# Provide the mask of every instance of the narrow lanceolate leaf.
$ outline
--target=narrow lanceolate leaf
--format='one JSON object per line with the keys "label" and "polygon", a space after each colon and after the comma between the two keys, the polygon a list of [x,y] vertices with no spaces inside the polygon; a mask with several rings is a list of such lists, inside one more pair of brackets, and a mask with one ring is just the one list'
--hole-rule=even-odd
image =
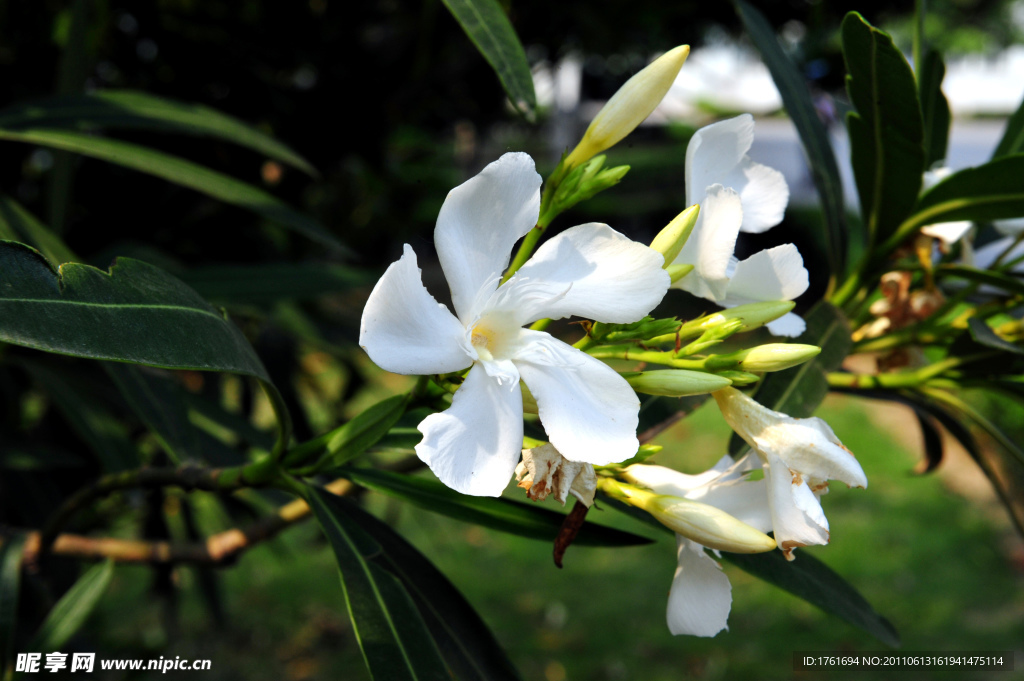
{"label": "narrow lanceolate leaf", "polygon": [[341,581],[354,631],[372,678],[381,681],[450,681],[450,676],[431,635],[412,598],[398,577],[381,565],[379,558],[381,547],[346,514],[339,509],[340,500],[334,495],[315,487],[308,487],[305,497],[334,551],[341,574]]}
{"label": "narrow lanceolate leaf", "polygon": [[524,50],[507,16],[497,0],[442,0],[474,44],[495,71],[510,99],[517,109],[532,117],[536,102],[531,72]]}
{"label": "narrow lanceolate leaf", "polygon": [[61,598],[49,613],[33,639],[26,647],[27,652],[51,652],[60,650],[69,639],[79,630],[100,600],[107,588],[114,572],[114,560],[109,560],[91,567]]}
{"label": "narrow lanceolate leaf", "polygon": [[995,287],[1015,295],[1024,295],[1024,282],[1010,275],[988,270],[980,270],[970,267],[955,265],[942,265],[936,269],[936,274],[941,277],[954,277]]}
{"label": "narrow lanceolate leaf", "polygon": [[61,96],[14,105],[0,111],[0,128],[15,130],[38,128],[55,128],[88,131],[99,129],[142,129],[216,138],[248,148],[269,158],[283,162],[314,176],[316,172],[310,163],[286,145],[237,119],[205,106],[166,99],[142,92],[127,90],[104,90],[86,94]]}
{"label": "narrow lanceolate leaf", "polygon": [[[502,498],[480,497],[463,495],[436,481],[372,469],[358,468],[346,468],[335,471],[360,485],[420,506],[426,510],[512,534],[552,542],[558,535],[565,516],[543,508]],[[585,523],[574,541],[579,545],[602,546],[625,546],[652,543],[648,538],[592,523]]]}
{"label": "narrow lanceolate leaf", "polygon": [[398,395],[386,399],[364,411],[343,425],[310,441],[295,447],[290,451],[285,460],[287,465],[295,465],[310,461],[316,456],[324,452],[328,455],[321,460],[320,467],[339,466],[357,457],[385,436],[403,415],[410,399],[410,395]]}
{"label": "narrow lanceolate leaf", "polygon": [[[850,327],[846,319],[838,309],[824,301],[819,301],[805,317],[807,326],[805,332],[794,342],[819,346],[822,352],[811,360],[793,368],[767,374],[753,395],[758,402],[771,409],[782,412],[796,418],[810,417],[824,399],[829,390],[826,374],[838,368],[849,352],[852,343]],[[734,454],[742,450],[746,444],[735,434],[730,443],[730,452]]]}
{"label": "narrow lanceolate leaf", "polygon": [[743,0],[737,0],[736,4],[739,15],[751,39],[760,52],[781,95],[785,108],[796,128],[808,157],[813,179],[820,198],[825,227],[824,238],[826,256],[830,273],[841,274],[845,265],[845,252],[848,226],[846,220],[842,185],[837,164],[827,131],[815,108],[811,94],[803,75],[782,49],[773,30],[761,12]]}
{"label": "narrow lanceolate leaf", "polygon": [[972,316],[968,321],[968,327],[972,338],[981,345],[1013,354],[1024,355],[1024,347],[1016,345],[998,336],[992,328],[982,320]]}
{"label": "narrow lanceolate leaf", "polygon": [[915,78],[904,56],[893,44],[891,37],[867,23],[859,14],[852,12],[846,15],[842,25],[843,52],[848,71],[847,90],[856,111],[849,114],[847,120],[851,146],[851,158],[863,216],[873,242],[878,243],[889,237],[912,210],[921,187],[924,165],[923,125]]}
{"label": "narrow lanceolate leaf", "polygon": [[202,449],[199,432],[189,420],[188,407],[183,395],[183,389],[167,376],[160,375],[153,370],[122,363],[104,362],[102,366],[121,392],[129,406],[157,438],[171,459],[177,462],[202,459]]}
{"label": "narrow lanceolate leaf", "polygon": [[208,300],[231,302],[260,303],[285,299],[310,299],[350,290],[356,286],[372,283],[376,278],[368,272],[343,265],[323,263],[272,263],[248,265],[203,267],[181,272],[179,277]]}
{"label": "narrow lanceolate leaf", "polygon": [[993,154],[992,159],[994,160],[1001,157],[1024,152],[1024,100],[1020,106],[1008,120],[1003,136],[996,148]]}
{"label": "narrow lanceolate leaf", "polygon": [[0,678],[4,678],[8,667],[13,664],[15,634],[16,630],[23,548],[25,541],[24,535],[8,535],[0,546]]}
{"label": "narrow lanceolate leaf", "polygon": [[40,222],[18,202],[6,195],[0,193],[0,239],[25,242],[35,247],[55,265],[80,260],[66,245],[61,238]]}
{"label": "narrow lanceolate leaf", "polygon": [[92,135],[73,130],[35,128],[22,130],[0,129],[0,140],[18,141],[70,151],[133,169],[194,190],[226,203],[249,210],[271,221],[293,230],[325,245],[341,248],[339,241],[316,221],[268,193],[251,185],[187,160],[146,147],[122,141]]}
{"label": "narrow lanceolate leaf", "polygon": [[1024,171],[1024,153],[999,158],[982,165],[962,170],[949,176],[922,195],[914,208],[914,212],[900,227],[896,238],[908,236],[924,225],[961,220],[981,221],[1024,216],[1024,185],[1020,180]]}
{"label": "narrow lanceolate leaf", "polygon": [[950,126],[950,111],[948,102],[941,88],[945,73],[945,66],[941,53],[930,49],[924,59],[918,82],[924,128],[925,168],[929,168],[935,163],[945,160]]}
{"label": "narrow lanceolate leaf", "polygon": [[332,508],[339,514],[343,514],[364,531],[380,546],[381,552],[373,558],[400,580],[412,597],[443,657],[456,678],[462,681],[511,681],[521,678],[485,623],[454,585],[423,555],[390,527],[354,505],[339,500]]}
{"label": "narrow lanceolate leaf", "polygon": [[249,342],[238,328],[183,283],[158,268],[137,260],[119,258],[107,272],[87,265],[68,263],[55,271],[39,253],[22,244],[0,241],[0,340],[44,351],[93,359],[108,360],[169,368],[232,372],[252,376],[263,382],[279,417],[279,439],[281,446],[287,441],[289,426],[288,417],[267,373]]}

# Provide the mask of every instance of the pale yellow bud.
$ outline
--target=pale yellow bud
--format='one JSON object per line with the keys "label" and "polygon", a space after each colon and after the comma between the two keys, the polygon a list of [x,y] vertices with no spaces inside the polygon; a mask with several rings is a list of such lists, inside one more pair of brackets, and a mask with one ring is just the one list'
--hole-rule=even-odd
{"label": "pale yellow bud", "polygon": [[731,385],[731,380],[705,372],[686,370],[665,369],[667,370],[647,371],[622,375],[636,392],[654,395],[677,397],[709,393]]}
{"label": "pale yellow bud", "polygon": [[777,371],[801,364],[821,353],[821,347],[811,345],[778,343],[776,344],[767,344],[750,349],[739,363],[739,367],[745,371],[758,372]]}
{"label": "pale yellow bud", "polygon": [[670,280],[673,284],[681,279],[695,269],[693,264],[680,264],[678,265],[670,265],[665,268],[670,276]]}
{"label": "pale yellow bud", "polygon": [[655,238],[649,247],[663,254],[665,268],[671,266],[688,239],[696,223],[699,212],[699,205],[695,204],[682,212],[671,221]]}
{"label": "pale yellow bud", "polygon": [[657,520],[675,532],[708,548],[736,553],[756,553],[770,551],[777,547],[775,540],[731,515],[713,506],[675,496],[661,495],[606,478],[599,482],[599,487],[607,493],[649,513]]}
{"label": "pale yellow bud", "polygon": [[619,142],[652,113],[668,91],[679,72],[689,53],[689,45],[682,45],[667,52],[629,79],[612,97],[593,120],[578,145],[565,160],[565,169],[571,169]]}
{"label": "pale yellow bud", "polygon": [[707,316],[697,321],[696,328],[705,329],[738,319],[744,323],[740,331],[749,331],[760,327],[767,323],[775,320],[790,312],[795,307],[795,303],[791,301],[768,301],[737,306]]}

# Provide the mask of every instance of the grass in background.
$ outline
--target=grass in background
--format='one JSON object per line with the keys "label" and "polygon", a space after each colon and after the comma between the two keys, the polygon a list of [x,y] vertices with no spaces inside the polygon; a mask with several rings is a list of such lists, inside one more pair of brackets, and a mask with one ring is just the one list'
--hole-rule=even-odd
{"label": "grass in background", "polygon": [[[553,567],[550,545],[485,530],[370,495],[371,504],[439,566],[478,609],[518,665],[524,679],[564,680],[793,679],[862,679],[894,676],[861,671],[793,672],[793,650],[876,651],[884,647],[855,628],[726,564],[734,588],[730,630],[712,639],[670,636],[664,621],[667,595],[675,565],[673,541],[667,537],[650,546],[623,549],[569,548],[563,571]],[[1017,664],[1024,664],[1024,576],[1000,550],[1003,533],[975,504],[949,491],[937,475],[912,476],[917,455],[894,443],[892,436],[871,424],[868,412],[853,399],[831,398],[820,412],[862,463],[870,481],[868,490],[849,490],[839,484],[822,500],[832,528],[832,545],[799,550],[813,553],[854,584],[900,631],[906,651],[1017,650]],[[160,608],[146,597],[149,579],[143,568],[121,568],[102,609],[104,638],[83,644],[101,657],[184,657],[212,659],[214,668],[202,676],[209,679],[368,679],[350,630],[336,569],[314,526],[292,529],[283,539],[245,555],[238,567],[220,572],[229,618],[226,635],[213,636],[216,626],[193,588],[181,599],[178,631],[172,632]],[[653,461],[694,473],[712,464],[724,450],[729,431],[711,403],[661,437],[666,449]],[[951,671],[900,669],[900,680],[943,678],[1012,679],[1013,674],[961,670]],[[611,510],[591,512],[594,519],[651,536],[650,530]],[[194,581],[190,569],[176,571],[185,587]],[[173,673],[132,678],[173,678]]]}

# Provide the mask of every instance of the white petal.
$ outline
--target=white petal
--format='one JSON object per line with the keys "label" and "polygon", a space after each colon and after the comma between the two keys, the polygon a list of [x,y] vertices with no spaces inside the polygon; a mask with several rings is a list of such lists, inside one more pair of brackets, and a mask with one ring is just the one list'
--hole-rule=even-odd
{"label": "white petal", "polygon": [[779,457],[769,454],[765,466],[765,470],[775,539],[780,549],[789,557],[793,549],[802,546],[825,544],[829,542],[829,526],[819,501],[807,484],[800,476],[794,476],[788,466]]}
{"label": "white petal", "polygon": [[641,319],[661,301],[670,284],[670,277],[663,268],[663,256],[649,247],[628,238],[604,224],[592,223],[571,228],[546,241],[508,283],[500,288],[488,305],[488,309],[506,309],[517,317],[517,324],[524,325],[541,318],[557,319],[574,315],[608,323],[629,323]]}
{"label": "white petal", "polygon": [[742,161],[720,181],[723,185],[734,189],[740,194],[743,211],[743,220],[741,231],[749,233],[761,233],[777,225],[782,221],[789,197],[789,190],[783,174],[777,170],[744,157]]}
{"label": "white petal", "polygon": [[939,223],[925,226],[920,230],[923,234],[936,238],[948,245],[954,244],[964,237],[973,224],[971,221],[956,221],[952,222]]}
{"label": "white petal", "polygon": [[624,460],[634,455],[640,446],[635,433],[638,423],[639,400],[626,381],[606,364],[555,339],[546,333],[526,330],[523,335],[527,343],[513,359],[524,381],[537,402],[540,419],[551,443],[569,460],[604,465]]}
{"label": "white petal", "polygon": [[630,482],[647,488],[659,494],[688,498],[691,492],[713,481],[722,477],[722,471],[713,468],[696,475],[685,474],[663,466],[644,464],[635,464],[625,468],[625,479]]}
{"label": "white petal", "polygon": [[729,279],[729,269],[742,219],[742,210],[739,196],[734,190],[725,188],[718,184],[709,187],[695,227],[676,260],[675,264],[693,264],[696,268],[674,285],[698,296],[714,301],[724,298]]}
{"label": "white petal", "polygon": [[725,305],[730,306],[749,303],[785,300],[793,300],[805,292],[809,284],[808,273],[803,264],[803,260],[797,248],[792,244],[785,244],[763,250],[738,263],[726,289]]}
{"label": "white petal", "polygon": [[700,545],[677,535],[677,545],[678,564],[670,591],[667,612],[667,623],[672,634],[710,637],[727,628],[727,621],[731,606],[731,584],[719,564],[708,555]]}
{"label": "white petal", "polygon": [[519,385],[500,385],[478,364],[471,369],[464,382],[454,396],[451,407],[445,411],[428,416],[417,427],[424,437],[416,447],[416,453],[444,484],[464,494],[483,496],[499,496],[511,478],[521,452],[523,432],[521,391]]}
{"label": "white petal", "polygon": [[1024,231],[1024,218],[1013,218],[993,221],[993,225],[998,232],[1004,235],[1011,236],[1016,236]]}
{"label": "white petal", "polygon": [[852,487],[867,487],[867,480],[862,468],[854,455],[843,446],[828,424],[820,418],[814,417],[795,419],[784,415],[783,419],[764,428],[753,436],[755,448],[763,452],[771,452],[781,457],[790,468],[806,476],[823,480],[838,480]]}
{"label": "white petal", "polygon": [[389,266],[370,294],[362,315],[359,344],[376,364],[385,370],[405,374],[425,374],[444,373],[464,369],[473,362],[464,346],[466,330],[444,305],[439,304],[424,287],[414,250],[405,244],[403,257]]}
{"label": "white petal", "polygon": [[535,226],[539,215],[541,177],[537,174],[533,160],[526,153],[508,153],[486,167],[477,175],[449,192],[438,216],[434,237],[436,249],[452,294],[455,310],[465,326],[474,322],[474,300],[481,304],[497,286],[499,276],[508,265],[513,244]]}
{"label": "white petal", "polygon": [[727,480],[709,484],[690,495],[692,499],[715,507],[758,530],[766,533],[774,527],[768,499],[768,493],[765,480],[753,480],[738,479]]}
{"label": "white petal", "polygon": [[770,333],[777,336],[782,336],[795,338],[803,334],[806,328],[806,322],[801,317],[794,313],[790,312],[775,320],[766,324]]}
{"label": "white petal", "polygon": [[743,114],[734,118],[714,123],[698,130],[691,139],[687,148],[685,163],[685,174],[687,205],[702,203],[703,197],[708,187],[714,184],[724,184],[723,180],[745,157],[753,142],[754,119],[750,114]]}

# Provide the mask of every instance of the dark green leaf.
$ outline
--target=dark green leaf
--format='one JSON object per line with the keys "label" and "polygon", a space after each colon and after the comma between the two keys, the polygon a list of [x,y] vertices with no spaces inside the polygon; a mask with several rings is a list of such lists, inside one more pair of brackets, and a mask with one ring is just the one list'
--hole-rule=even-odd
{"label": "dark green leaf", "polygon": [[55,265],[79,260],[60,238],[40,222],[20,204],[4,194],[0,194],[0,239],[25,242],[37,248]]}
{"label": "dark green leaf", "polygon": [[136,449],[129,437],[126,427],[107,407],[102,400],[97,399],[95,391],[68,376],[66,372],[58,372],[40,363],[23,361],[22,365],[34,379],[42,385],[50,399],[64,417],[74,432],[94,453],[106,472],[115,472],[138,467],[140,462]]}
{"label": "dark green leaf", "polygon": [[[552,542],[558,534],[565,516],[543,508],[502,498],[479,497],[460,494],[437,481],[366,468],[344,468],[335,472],[348,478],[360,485],[418,505],[426,510],[512,534]],[[578,545],[601,546],[625,546],[652,543],[648,538],[588,522],[584,524],[573,543]]]}
{"label": "dark green leaf", "polygon": [[360,455],[368,448],[383,438],[402,416],[409,401],[409,395],[398,395],[386,399],[366,410],[336,430],[326,444],[326,449],[329,455],[329,466],[340,466]]}
{"label": "dark green leaf", "polygon": [[964,279],[970,281],[995,287],[1016,295],[1024,295],[1024,283],[1012,276],[989,270],[980,270],[969,267],[954,265],[943,265],[936,269],[936,274],[943,277],[950,276]]}
{"label": "dark green leaf", "polygon": [[26,536],[19,534],[6,536],[0,546],[0,678],[6,678],[6,670],[14,663],[14,642],[16,629],[23,550]]}
{"label": "dark green leaf", "polygon": [[399,579],[379,564],[380,545],[339,508],[341,502],[336,496],[318,488],[307,487],[306,499],[329,541],[339,565],[342,585],[356,637],[372,677],[381,681],[424,680],[450,681],[451,677],[430,634],[411,597]]}
{"label": "dark green leaf", "polygon": [[843,51],[848,71],[847,90],[856,110],[847,116],[851,148],[851,158],[865,224],[872,240],[877,243],[889,237],[912,210],[919,193],[925,168],[921,110],[914,76],[906,60],[888,35],[870,25],[856,12],[847,14],[842,24]]}
{"label": "dark green leaf", "polygon": [[926,473],[934,470],[942,463],[944,451],[941,435],[936,427],[930,417],[920,411],[915,409],[915,415],[917,418],[922,435],[924,451],[925,463],[924,468],[922,472]]}
{"label": "dark green leaf", "polygon": [[910,216],[900,228],[900,234],[907,236],[915,230],[925,225],[953,221],[966,220],[979,221],[1024,216],[1024,184],[1019,179],[1024,176],[1024,153],[1000,158],[980,166],[965,169],[951,175],[923,194],[914,209],[914,214]]}
{"label": "dark green leaf", "polygon": [[[829,390],[826,374],[838,368],[849,352],[852,344],[849,325],[842,313],[834,306],[825,301],[819,301],[805,317],[806,331],[794,342],[822,347],[821,353],[808,362],[782,371],[767,374],[753,394],[754,399],[768,408],[799,418],[811,416],[824,399]],[[737,435],[730,441],[730,453],[736,454],[746,445]]]}
{"label": "dark green leaf", "polygon": [[32,640],[26,647],[28,651],[49,652],[60,650],[85,622],[103,595],[113,575],[114,569],[113,560],[108,560],[92,567],[65,593],[52,609]]}
{"label": "dark green leaf", "polygon": [[782,49],[770,25],[760,11],[743,0],[737,0],[736,4],[739,15],[751,39],[760,52],[780,93],[785,107],[797,130],[809,160],[813,180],[819,195],[825,227],[825,253],[830,272],[837,275],[842,273],[846,260],[847,223],[841,179],[827,130],[818,115],[804,77]]}
{"label": "dark green leaf", "polygon": [[88,131],[99,129],[146,129],[217,138],[249,148],[265,156],[289,164],[315,177],[316,171],[307,161],[287,146],[237,119],[205,106],[166,99],[142,92],[127,90],[104,90],[81,95],[62,96],[15,105],[0,111],[0,128],[15,130],[38,128],[55,128]]}
{"label": "dark green leaf", "polygon": [[201,458],[201,446],[198,432],[188,418],[188,408],[183,396],[183,390],[169,378],[160,375],[153,370],[116,362],[104,362],[102,366],[120,390],[129,406],[158,439],[171,459],[178,462]]}
{"label": "dark green leaf", "polygon": [[972,338],[981,345],[1014,354],[1024,355],[1024,348],[1011,343],[1000,337],[983,320],[973,317],[968,320],[968,327]]}
{"label": "dark green leaf", "polygon": [[992,159],[994,160],[1001,157],[1020,153],[1024,152],[1024,100],[1020,106],[1009,119],[1006,126],[1003,137],[997,146],[993,154]]}
{"label": "dark green leaf", "polygon": [[421,553],[387,525],[355,506],[339,500],[333,507],[336,512],[345,514],[374,540],[378,543],[382,552],[372,560],[381,562],[386,569],[400,579],[413,598],[443,656],[456,677],[462,681],[514,680],[519,678],[517,672],[485,623],[451,582]]}
{"label": "dark green leaf", "polygon": [[179,277],[207,299],[220,301],[258,303],[283,299],[310,299],[350,290],[357,286],[374,282],[374,276],[365,271],[341,265],[321,263],[274,263],[250,265],[205,267],[180,272]]}
{"label": "dark green leaf", "polygon": [[930,49],[924,59],[918,82],[923,119],[923,125],[925,157],[925,167],[928,168],[937,162],[945,160],[950,126],[950,111],[947,100],[941,88],[945,73],[945,67],[942,56],[939,52]]}
{"label": "dark green leaf", "polygon": [[315,220],[291,207],[281,200],[258,188],[193,162],[146,147],[118,140],[94,136],[76,131],[38,128],[23,130],[0,129],[0,139],[29,143],[70,151],[130,168],[194,190],[226,203],[249,210],[271,221],[291,229],[311,239],[328,246],[342,248],[337,239]]}
{"label": "dark green leaf", "polygon": [[508,96],[517,109],[531,116],[536,105],[532,76],[525,52],[507,16],[497,0],[442,0],[480,52],[496,72]]}

